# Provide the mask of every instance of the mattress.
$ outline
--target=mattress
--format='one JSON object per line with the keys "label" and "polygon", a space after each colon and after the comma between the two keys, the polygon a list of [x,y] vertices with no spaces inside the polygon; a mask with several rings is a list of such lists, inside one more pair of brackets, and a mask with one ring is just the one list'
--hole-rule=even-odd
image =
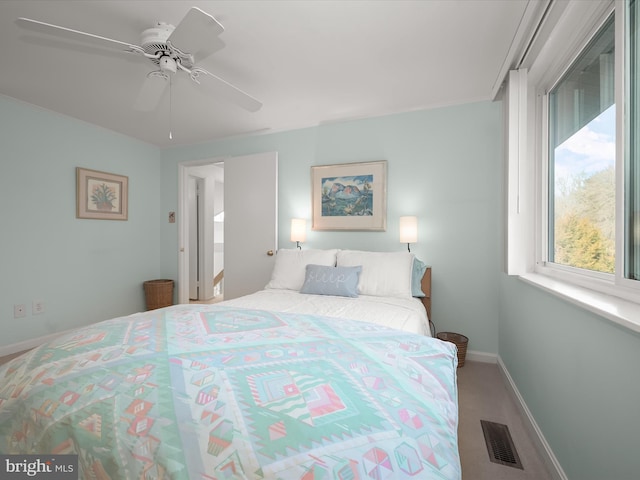
{"label": "mattress", "polygon": [[211,305],[178,305],[101,322],[61,336],[0,367],[0,451],[6,454],[77,454],[80,478],[259,479],[461,479],[461,470],[457,444],[458,421],[456,375],[457,357],[453,344],[371,323],[313,315]]}
{"label": "mattress", "polygon": [[219,303],[224,305],[293,313],[314,314],[325,316],[365,321],[418,334],[430,336],[429,323],[425,309],[421,301],[416,298],[381,297],[361,294],[358,298],[323,295],[302,294],[295,290],[279,289],[266,289],[252,294]]}

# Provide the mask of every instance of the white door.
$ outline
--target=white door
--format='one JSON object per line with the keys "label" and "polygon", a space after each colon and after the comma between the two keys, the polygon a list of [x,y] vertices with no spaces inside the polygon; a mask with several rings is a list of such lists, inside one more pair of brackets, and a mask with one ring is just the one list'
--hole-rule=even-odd
{"label": "white door", "polygon": [[275,259],[274,255],[277,249],[277,151],[227,159],[224,163],[225,177],[224,197],[225,215],[224,234],[225,238],[224,259],[224,299],[234,298],[261,290],[269,281]]}
{"label": "white door", "polygon": [[194,177],[190,176],[188,182],[189,186],[188,191],[188,207],[189,221],[188,219],[189,231],[189,299],[199,299],[198,283],[199,279],[198,265],[199,261],[198,226],[198,179]]}

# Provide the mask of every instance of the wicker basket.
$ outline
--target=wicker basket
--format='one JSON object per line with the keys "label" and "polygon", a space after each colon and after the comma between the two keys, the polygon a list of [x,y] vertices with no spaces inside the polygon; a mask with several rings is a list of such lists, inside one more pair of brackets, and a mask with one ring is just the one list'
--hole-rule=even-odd
{"label": "wicker basket", "polygon": [[457,348],[458,368],[464,366],[468,341],[468,337],[457,333],[449,332],[441,332],[437,334],[437,338],[443,341],[447,341],[455,344]]}
{"label": "wicker basket", "polygon": [[147,310],[151,310],[172,305],[173,305],[173,295],[174,281],[166,279],[145,281],[143,285],[145,293]]}

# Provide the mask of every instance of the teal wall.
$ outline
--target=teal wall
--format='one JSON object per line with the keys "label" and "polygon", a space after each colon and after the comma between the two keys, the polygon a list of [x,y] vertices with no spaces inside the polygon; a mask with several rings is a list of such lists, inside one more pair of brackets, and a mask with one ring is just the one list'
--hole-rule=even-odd
{"label": "teal wall", "polygon": [[[160,174],[159,149],[94,126],[0,96],[0,203],[3,207],[0,240],[0,317],[1,324],[0,347],[62,331],[81,325],[144,309],[143,280],[159,276]],[[77,166],[129,176],[129,221],[84,220],[76,219],[76,171]],[[31,300],[44,300],[45,312],[36,316],[31,313]],[[27,317],[13,319],[13,304],[26,304]]]}
{"label": "teal wall", "polygon": [[640,443],[640,335],[547,293],[518,279],[502,275],[501,282],[499,341],[500,356],[569,479],[574,480],[628,480],[640,478],[640,457],[637,453]]}
{"label": "teal wall", "polygon": [[[419,240],[411,251],[433,267],[433,319],[439,331],[450,330],[469,336],[469,350],[497,353],[497,340],[500,257],[500,202],[502,175],[501,107],[499,103],[482,102],[459,106],[387,116],[278,133],[223,140],[194,146],[177,147],[163,151],[163,214],[177,210],[177,166],[179,162],[242,155],[277,150],[279,161],[279,248],[293,248],[289,238],[291,217],[311,218],[310,167],[316,165],[382,160],[388,160],[387,232],[341,232],[309,231],[304,248],[338,248],[402,252],[407,246],[398,242],[399,216],[416,215],[419,220]],[[163,272],[171,277],[177,275],[177,225],[164,222],[162,237]]]}
{"label": "teal wall", "polygon": [[[310,166],[315,165],[380,160],[388,160],[388,227],[386,232],[309,232],[305,248],[343,248],[400,251],[406,247],[398,242],[398,221],[400,215],[418,215],[420,240],[411,249],[434,268],[433,317],[438,329],[458,331],[469,335],[471,350],[497,353],[498,299],[498,279],[500,251],[499,243],[501,172],[501,109],[498,103],[484,102],[270,134],[259,135],[160,150],[146,144],[82,122],[0,96],[0,143],[2,147],[0,198],[5,206],[5,221],[0,242],[0,320],[11,325],[0,338],[0,348],[103,319],[144,309],[143,281],[152,278],[177,278],[177,224],[167,223],[168,211],[177,211],[177,164],[182,161],[274,151],[279,152],[279,246],[292,247],[288,239],[290,217],[310,217]],[[125,222],[75,219],[75,170],[77,166],[129,176],[129,220]],[[28,317],[13,320],[13,304],[26,304]],[[31,301],[44,300],[46,313],[31,315]]]}

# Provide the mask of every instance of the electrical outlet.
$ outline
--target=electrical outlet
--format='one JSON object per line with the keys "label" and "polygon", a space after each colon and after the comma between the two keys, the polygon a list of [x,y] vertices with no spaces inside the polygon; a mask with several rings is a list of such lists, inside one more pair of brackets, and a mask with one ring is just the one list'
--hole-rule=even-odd
{"label": "electrical outlet", "polygon": [[40,314],[44,313],[45,309],[45,305],[43,300],[33,300],[32,305],[32,313],[33,315]]}
{"label": "electrical outlet", "polygon": [[14,307],[14,318],[21,318],[26,316],[26,306],[23,304],[15,304]]}

